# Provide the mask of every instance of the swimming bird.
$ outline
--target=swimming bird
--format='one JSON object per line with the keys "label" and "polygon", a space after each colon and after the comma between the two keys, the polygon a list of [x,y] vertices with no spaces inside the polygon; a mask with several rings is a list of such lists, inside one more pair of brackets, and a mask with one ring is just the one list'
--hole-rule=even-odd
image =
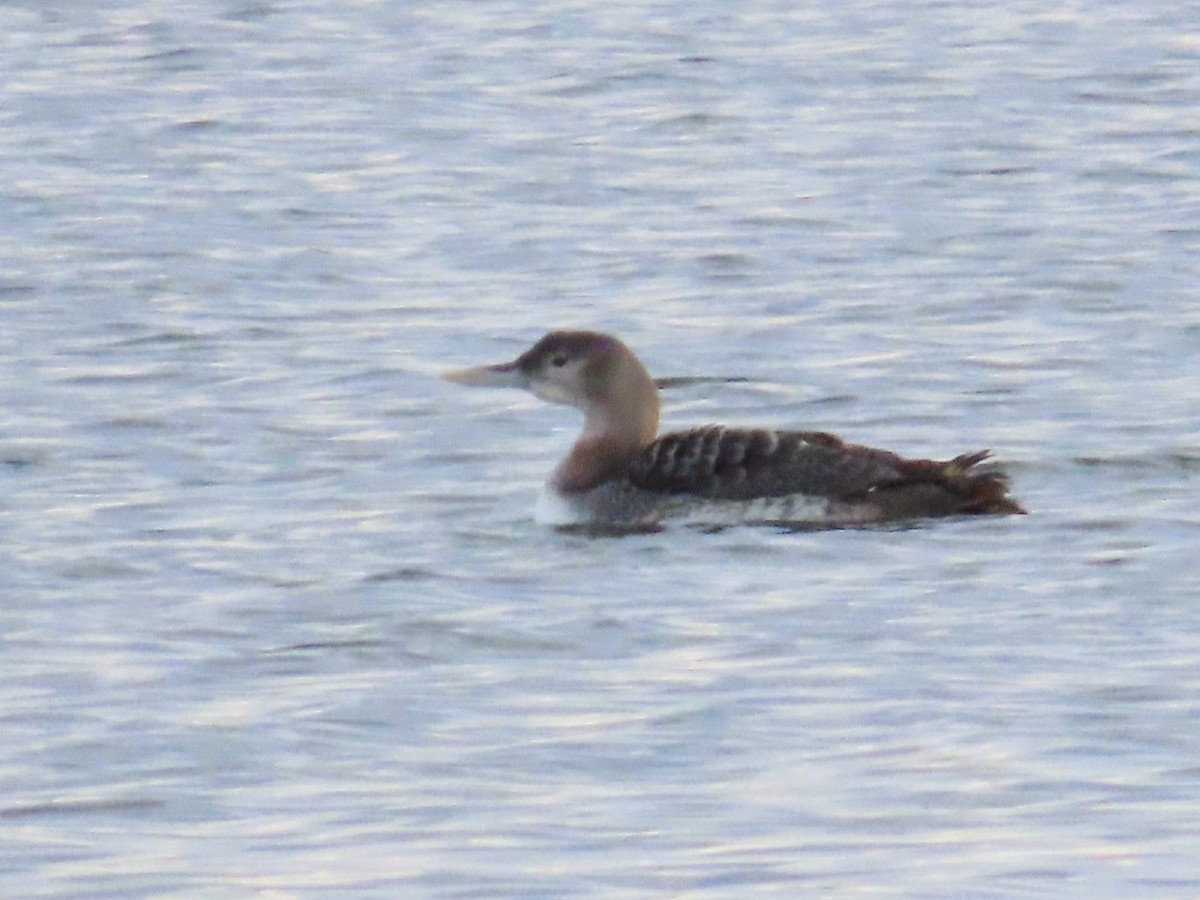
{"label": "swimming bird", "polygon": [[1007,494],[1008,478],[992,466],[978,466],[991,455],[987,450],[959,455],[947,461],[904,458],[892,452],[849,443],[829,433],[708,425],[658,436],[659,401],[657,385],[632,351],[615,336],[591,331],[551,331],[512,362],[455,370],[442,377],[457,384],[525,389],[544,401],[577,407],[584,412],[583,431],[547,483],[538,501],[537,520],[548,525],[640,530],[675,521],[698,524],[777,523],[817,527],[854,526],[960,514],[1020,514],[1026,511]]}

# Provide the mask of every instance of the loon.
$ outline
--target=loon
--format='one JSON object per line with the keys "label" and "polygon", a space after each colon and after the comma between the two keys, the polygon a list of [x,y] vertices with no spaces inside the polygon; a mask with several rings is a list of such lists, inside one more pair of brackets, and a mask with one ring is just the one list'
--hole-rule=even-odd
{"label": "loon", "polygon": [[772,523],[817,527],[858,526],[962,514],[1022,514],[1026,511],[1007,494],[1008,478],[993,467],[976,468],[991,451],[961,454],[948,461],[904,458],[892,452],[849,443],[827,432],[705,426],[658,436],[659,409],[658,387],[638,358],[616,337],[592,331],[551,331],[512,362],[449,371],[442,377],[460,385],[523,388],[544,401],[577,407],[584,412],[583,431],[547,483],[538,502],[537,519],[542,524],[622,530],[653,529],[668,521],[715,526],[743,523]]}

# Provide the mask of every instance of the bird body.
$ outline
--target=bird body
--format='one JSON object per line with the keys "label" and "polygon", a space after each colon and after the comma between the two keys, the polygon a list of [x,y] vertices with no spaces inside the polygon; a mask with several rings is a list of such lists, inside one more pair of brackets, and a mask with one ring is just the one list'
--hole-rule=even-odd
{"label": "bird body", "polygon": [[892,452],[853,444],[825,432],[705,426],[657,436],[659,405],[657,386],[633,353],[614,336],[588,331],[552,331],[513,362],[449,372],[445,378],[461,384],[525,388],[543,400],[582,408],[585,418],[582,432],[538,499],[538,519],[548,524],[620,528],[652,528],[668,521],[720,525],[742,522],[771,522],[818,526],[860,525],[946,515],[1025,512],[1007,493],[1007,478],[993,467],[980,467],[989,452],[967,453],[946,461],[904,458]]}

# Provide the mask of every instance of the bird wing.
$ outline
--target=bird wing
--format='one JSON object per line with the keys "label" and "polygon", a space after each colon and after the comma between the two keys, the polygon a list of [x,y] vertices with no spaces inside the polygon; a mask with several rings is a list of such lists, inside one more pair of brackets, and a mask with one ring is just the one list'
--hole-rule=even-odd
{"label": "bird wing", "polygon": [[848,444],[832,434],[818,432],[728,428],[713,425],[664,435],[645,448],[634,460],[629,471],[630,481],[642,489],[667,494],[687,493],[710,499],[742,500],[799,494],[841,499],[867,492],[872,486],[889,483],[903,477],[903,459],[894,453]]}
{"label": "bird wing", "polygon": [[639,453],[626,473],[631,483],[644,490],[665,494],[687,494],[706,499],[741,501],[798,494],[845,502],[872,502],[890,516],[902,517],[914,514],[965,512],[1022,512],[1020,506],[1006,496],[1007,481],[1003,474],[990,469],[978,470],[973,468],[988,457],[988,451],[964,454],[948,461],[908,459],[887,451],[849,443],[823,432],[730,428],[712,425],[661,436]]}

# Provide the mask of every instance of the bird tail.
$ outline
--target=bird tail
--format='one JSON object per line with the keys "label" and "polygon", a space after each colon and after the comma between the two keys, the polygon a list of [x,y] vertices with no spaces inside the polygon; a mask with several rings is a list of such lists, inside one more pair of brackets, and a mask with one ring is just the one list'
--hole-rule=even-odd
{"label": "bird tail", "polygon": [[966,513],[991,514],[1026,514],[1026,510],[1008,494],[1009,478],[1001,471],[990,466],[979,471],[977,466],[990,458],[990,450],[983,450],[958,456],[942,465],[941,476],[945,485],[962,498],[960,511]]}

